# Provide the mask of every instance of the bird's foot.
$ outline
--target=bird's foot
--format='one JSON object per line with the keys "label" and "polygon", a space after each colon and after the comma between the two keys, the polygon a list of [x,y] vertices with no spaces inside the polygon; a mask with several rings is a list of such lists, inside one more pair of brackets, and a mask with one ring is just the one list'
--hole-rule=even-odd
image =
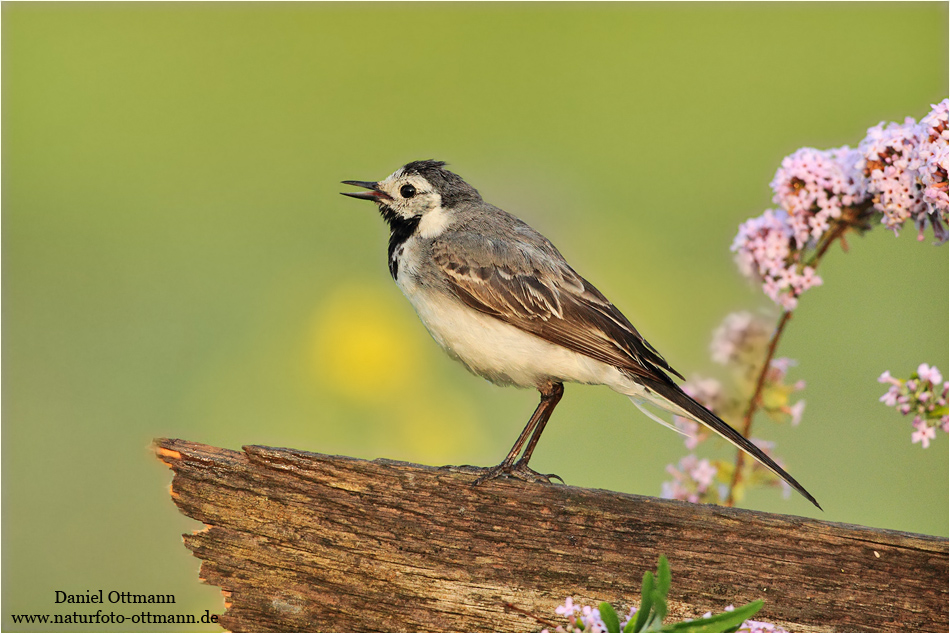
{"label": "bird's foot", "polygon": [[503,463],[491,468],[484,468],[485,472],[473,482],[474,487],[480,485],[486,482],[500,478],[512,478],[532,483],[540,482],[547,483],[551,483],[551,478],[558,479],[563,485],[564,481],[560,476],[553,474],[542,474],[528,467],[526,463],[519,461],[513,464],[509,464]]}

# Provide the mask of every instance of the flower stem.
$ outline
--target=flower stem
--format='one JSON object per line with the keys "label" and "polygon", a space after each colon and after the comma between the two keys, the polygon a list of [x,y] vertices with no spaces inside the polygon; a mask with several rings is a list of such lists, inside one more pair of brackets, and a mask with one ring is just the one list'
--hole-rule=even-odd
{"label": "flower stem", "polygon": [[[742,435],[748,438],[751,430],[754,415],[760,405],[761,395],[771,363],[777,349],[778,343],[792,315],[792,310],[785,310],[781,317],[769,344],[764,362],[758,376],[754,390],[743,418]],[[744,465],[745,454],[741,449],[737,452],[734,472],[725,505],[734,506],[734,492],[741,479],[741,472]]]}

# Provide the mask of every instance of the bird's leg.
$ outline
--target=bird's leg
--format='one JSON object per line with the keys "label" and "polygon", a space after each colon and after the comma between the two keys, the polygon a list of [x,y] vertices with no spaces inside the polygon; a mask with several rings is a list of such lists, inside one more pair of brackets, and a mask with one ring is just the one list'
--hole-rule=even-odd
{"label": "bird's leg", "polygon": [[[548,388],[547,392],[543,391],[541,393],[542,397],[534,416],[545,405],[545,410],[542,417],[538,417],[534,431],[521,457],[514,465],[515,470],[523,469],[527,470],[529,460],[554,409],[559,402],[563,395],[563,384],[552,382]],[[563,480],[555,474],[543,475],[547,478],[553,477],[557,478],[563,482]]]}
{"label": "bird's leg", "polygon": [[[540,402],[518,439],[502,463],[489,469],[487,473],[476,480],[475,485],[504,476],[508,476],[531,482],[539,481],[548,482],[553,477],[563,481],[559,476],[552,474],[547,475],[541,474],[531,469],[527,465],[544,428],[554,409],[563,395],[563,384],[559,382],[549,382],[539,387],[541,398]],[[517,458],[526,442],[527,446],[521,458]]]}

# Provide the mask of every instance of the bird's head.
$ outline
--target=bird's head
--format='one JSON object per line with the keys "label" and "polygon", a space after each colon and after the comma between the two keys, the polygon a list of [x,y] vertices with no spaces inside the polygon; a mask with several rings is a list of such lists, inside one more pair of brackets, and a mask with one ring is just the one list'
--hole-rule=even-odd
{"label": "bird's head", "polygon": [[382,215],[390,224],[414,220],[419,221],[428,215],[441,216],[448,212],[461,202],[480,199],[479,193],[459,176],[445,169],[443,161],[425,160],[408,163],[382,181],[343,181],[344,184],[367,188],[368,192],[342,193],[346,196],[373,201],[378,205]]}

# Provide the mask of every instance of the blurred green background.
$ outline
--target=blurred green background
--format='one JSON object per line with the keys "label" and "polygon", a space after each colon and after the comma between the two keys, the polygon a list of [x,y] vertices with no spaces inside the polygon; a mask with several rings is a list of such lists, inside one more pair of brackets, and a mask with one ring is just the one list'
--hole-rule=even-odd
{"label": "blurred green background", "polygon": [[[55,613],[53,590],[111,589],[177,595],[179,612],[223,611],[219,592],[198,582],[198,564],[178,536],[199,527],[179,514],[167,495],[171,473],[148,450],[153,437],[179,437],[236,449],[245,444],[277,445],[366,458],[384,457],[433,464],[496,464],[507,451],[538,401],[536,392],[496,388],[453,362],[433,343],[387,274],[385,226],[371,205],[339,197],[341,179],[380,179],[410,159],[443,158],[491,202],[517,214],[547,235],[583,275],[594,282],[683,374],[725,375],[707,354],[711,333],[730,311],[770,309],[766,296],[739,276],[728,249],[739,223],[771,206],[769,183],[782,158],[801,146],[856,145],[878,121],[922,116],[947,95],[947,4],[406,5],[402,4],[3,4],[3,629],[14,629],[9,613]],[[770,490],[751,494],[743,504],[749,508],[946,536],[948,532],[948,438],[942,432],[928,451],[910,443],[911,423],[879,403],[881,371],[905,377],[924,361],[948,373],[948,250],[917,242],[912,228],[899,238],[877,229],[828,256],[820,269],[826,285],[806,293],[778,353],[800,361],[789,378],[807,380],[805,418],[796,430],[760,421],[755,433],[779,442],[777,453],[827,511]],[[531,463],[538,471],[559,473],[571,484],[658,496],[666,467],[687,453],[680,437],[656,425],[607,388],[570,385]]]}

